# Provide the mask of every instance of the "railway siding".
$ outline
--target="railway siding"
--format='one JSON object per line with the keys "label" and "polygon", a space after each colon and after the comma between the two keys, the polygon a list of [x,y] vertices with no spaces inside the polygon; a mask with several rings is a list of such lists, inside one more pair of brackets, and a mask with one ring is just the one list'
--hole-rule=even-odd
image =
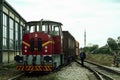
{"label": "railway siding", "polygon": [[95,63],[90,61],[86,61],[86,62],[91,64],[96,65],[99,67],[111,72],[112,73],[116,73],[116,74],[120,75],[120,69],[117,68],[117,69],[105,66],[98,64]]}
{"label": "railway siding", "polygon": [[92,69],[96,71],[101,75],[107,80],[107,79],[112,80],[119,80],[120,78],[120,72],[109,68],[98,64],[93,63],[93,62],[88,61],[86,62],[85,63],[86,66],[91,68]]}

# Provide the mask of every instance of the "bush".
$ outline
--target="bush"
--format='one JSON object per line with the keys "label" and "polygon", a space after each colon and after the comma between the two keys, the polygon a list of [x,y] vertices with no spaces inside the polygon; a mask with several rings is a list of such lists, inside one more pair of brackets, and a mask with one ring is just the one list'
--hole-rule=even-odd
{"label": "bush", "polygon": [[107,66],[111,66],[113,63],[113,56],[112,56],[108,54],[89,54],[91,53],[87,54],[87,58],[86,59],[94,62],[99,64]]}

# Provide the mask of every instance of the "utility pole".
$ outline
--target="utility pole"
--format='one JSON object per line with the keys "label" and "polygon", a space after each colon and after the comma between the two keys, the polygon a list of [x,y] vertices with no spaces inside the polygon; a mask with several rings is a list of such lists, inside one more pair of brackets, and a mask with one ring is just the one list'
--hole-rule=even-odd
{"label": "utility pole", "polygon": [[86,47],[86,29],[84,29],[84,47]]}

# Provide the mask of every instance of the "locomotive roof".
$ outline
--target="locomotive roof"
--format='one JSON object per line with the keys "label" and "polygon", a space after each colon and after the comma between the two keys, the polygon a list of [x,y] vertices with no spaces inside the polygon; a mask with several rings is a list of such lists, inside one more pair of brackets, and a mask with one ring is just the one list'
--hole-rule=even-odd
{"label": "locomotive roof", "polygon": [[[62,23],[54,21],[45,20],[41,22],[43,23],[41,24],[50,24],[48,23],[53,24],[64,25]],[[38,23],[38,24],[42,21],[29,21],[31,22],[26,22],[29,23],[33,24],[36,23],[34,24]]]}

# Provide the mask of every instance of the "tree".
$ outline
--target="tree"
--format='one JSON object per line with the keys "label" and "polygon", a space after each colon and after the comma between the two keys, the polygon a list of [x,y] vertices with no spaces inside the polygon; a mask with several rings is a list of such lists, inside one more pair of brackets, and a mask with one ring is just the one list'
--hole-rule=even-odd
{"label": "tree", "polygon": [[[110,50],[112,52],[114,56],[114,64],[118,67],[119,64],[118,59],[119,55],[118,57],[119,53],[119,46],[118,41],[117,41],[112,38],[108,38],[107,42]],[[120,36],[119,39],[117,40],[120,40]]]}
{"label": "tree", "polygon": [[92,51],[96,51],[94,50],[98,49],[98,45],[92,45],[94,46],[90,47],[90,52]]}
{"label": "tree", "polygon": [[98,45],[94,45],[89,47],[84,47],[84,51],[87,53],[93,52],[93,51],[97,50],[99,46]]}
{"label": "tree", "polygon": [[112,51],[117,49],[118,47],[118,45],[116,41],[112,38],[108,38],[107,42],[109,46]]}
{"label": "tree", "polygon": [[119,36],[117,42],[118,42],[118,46],[120,49],[120,36]]}

